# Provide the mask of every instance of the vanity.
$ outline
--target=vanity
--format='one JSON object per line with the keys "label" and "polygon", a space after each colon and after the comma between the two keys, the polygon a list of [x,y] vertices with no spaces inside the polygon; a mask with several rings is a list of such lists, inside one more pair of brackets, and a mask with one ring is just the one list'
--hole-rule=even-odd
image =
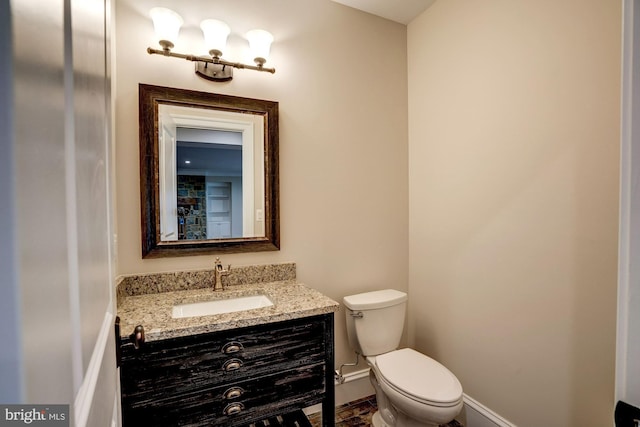
{"label": "vanity", "polygon": [[[334,314],[338,309],[338,303],[295,280],[295,264],[239,267],[228,277],[225,291],[213,292],[211,284],[212,270],[147,275],[124,278],[118,287],[119,349],[123,426],[243,426],[269,419],[283,420],[307,407],[321,403],[323,426],[333,426],[335,417],[334,398]],[[241,305],[257,296],[264,297],[273,304],[244,310]],[[213,302],[214,314],[177,310],[176,307],[197,308],[203,302]]]}
{"label": "vanity", "polygon": [[[124,426],[247,426],[310,425],[301,409],[321,404],[323,426],[334,426],[334,315],[340,304],[296,281],[294,263],[224,268],[218,259],[213,269],[120,277],[117,289],[118,319],[116,331]],[[173,88],[139,84],[141,240],[142,258],[154,258],[280,250],[278,138],[278,102]]]}

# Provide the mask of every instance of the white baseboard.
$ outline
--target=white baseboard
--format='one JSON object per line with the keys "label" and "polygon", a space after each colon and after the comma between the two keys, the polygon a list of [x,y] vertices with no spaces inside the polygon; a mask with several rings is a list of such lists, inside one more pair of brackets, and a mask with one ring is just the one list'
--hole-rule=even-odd
{"label": "white baseboard", "polygon": [[369,368],[360,370],[343,375],[344,381],[342,384],[336,384],[335,397],[336,406],[340,405],[373,395],[375,391],[369,379]]}
{"label": "white baseboard", "polygon": [[[369,380],[369,368],[360,370],[343,375],[344,381],[342,384],[335,382],[335,403],[336,407],[359,399],[373,395],[375,392]],[[322,411],[321,410],[321,405],[319,404],[303,409],[306,415]]]}
{"label": "white baseboard", "polygon": [[460,419],[466,427],[517,427],[516,425],[510,422],[479,402],[467,395],[463,393],[464,407]]}
{"label": "white baseboard", "polygon": [[[116,392],[114,395],[114,402],[113,409],[112,420],[111,427],[122,427],[121,412],[121,400],[120,385],[120,381],[117,381],[116,388]],[[117,368],[116,371],[118,379],[120,376],[120,371],[119,373],[120,368]]]}
{"label": "white baseboard", "polygon": [[76,396],[74,404],[74,409],[75,425],[78,427],[86,427],[93,402],[94,394],[102,365],[106,347],[107,347],[107,341],[113,328],[113,316],[108,310],[104,316],[102,325],[97,338],[91,358],[80,388]]}

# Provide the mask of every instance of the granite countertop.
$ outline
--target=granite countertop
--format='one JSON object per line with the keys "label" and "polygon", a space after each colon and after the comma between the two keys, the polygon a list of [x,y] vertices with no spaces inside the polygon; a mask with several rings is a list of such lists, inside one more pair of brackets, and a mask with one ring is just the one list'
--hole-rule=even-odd
{"label": "granite countertop", "polygon": [[[195,289],[125,296],[119,299],[118,312],[122,337],[128,337],[137,325],[143,325],[147,342],[157,340],[263,324],[334,312],[339,311],[339,304],[315,290],[293,280],[285,280],[262,283],[257,283],[228,286],[224,291],[214,292],[211,287]],[[205,316],[182,318],[172,318],[172,309],[174,305],[253,295],[263,294],[269,297],[274,304],[273,306],[243,311]]]}

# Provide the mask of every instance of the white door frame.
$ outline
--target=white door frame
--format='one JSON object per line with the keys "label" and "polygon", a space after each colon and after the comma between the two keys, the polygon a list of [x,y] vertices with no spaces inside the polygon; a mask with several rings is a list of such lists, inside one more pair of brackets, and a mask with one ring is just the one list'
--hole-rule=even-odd
{"label": "white door frame", "polygon": [[618,313],[616,357],[615,402],[621,400],[636,406],[640,406],[640,342],[637,338],[640,334],[640,235],[640,0],[623,0],[622,98],[621,111],[620,180],[620,209],[618,287]]}

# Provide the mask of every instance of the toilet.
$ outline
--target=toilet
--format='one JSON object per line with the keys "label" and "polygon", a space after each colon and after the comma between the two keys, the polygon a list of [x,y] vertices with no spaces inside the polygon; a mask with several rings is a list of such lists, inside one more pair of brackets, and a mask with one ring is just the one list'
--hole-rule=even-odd
{"label": "toilet", "polygon": [[363,356],[370,367],[370,379],[375,390],[378,408],[372,419],[373,427],[403,427],[436,426],[450,422],[459,414],[463,406],[462,387],[457,378],[446,367],[425,355],[410,348],[398,349],[404,326],[407,301],[407,294],[398,290],[388,289],[363,293],[344,297],[343,302],[346,308],[346,321],[349,344],[359,354]]}

